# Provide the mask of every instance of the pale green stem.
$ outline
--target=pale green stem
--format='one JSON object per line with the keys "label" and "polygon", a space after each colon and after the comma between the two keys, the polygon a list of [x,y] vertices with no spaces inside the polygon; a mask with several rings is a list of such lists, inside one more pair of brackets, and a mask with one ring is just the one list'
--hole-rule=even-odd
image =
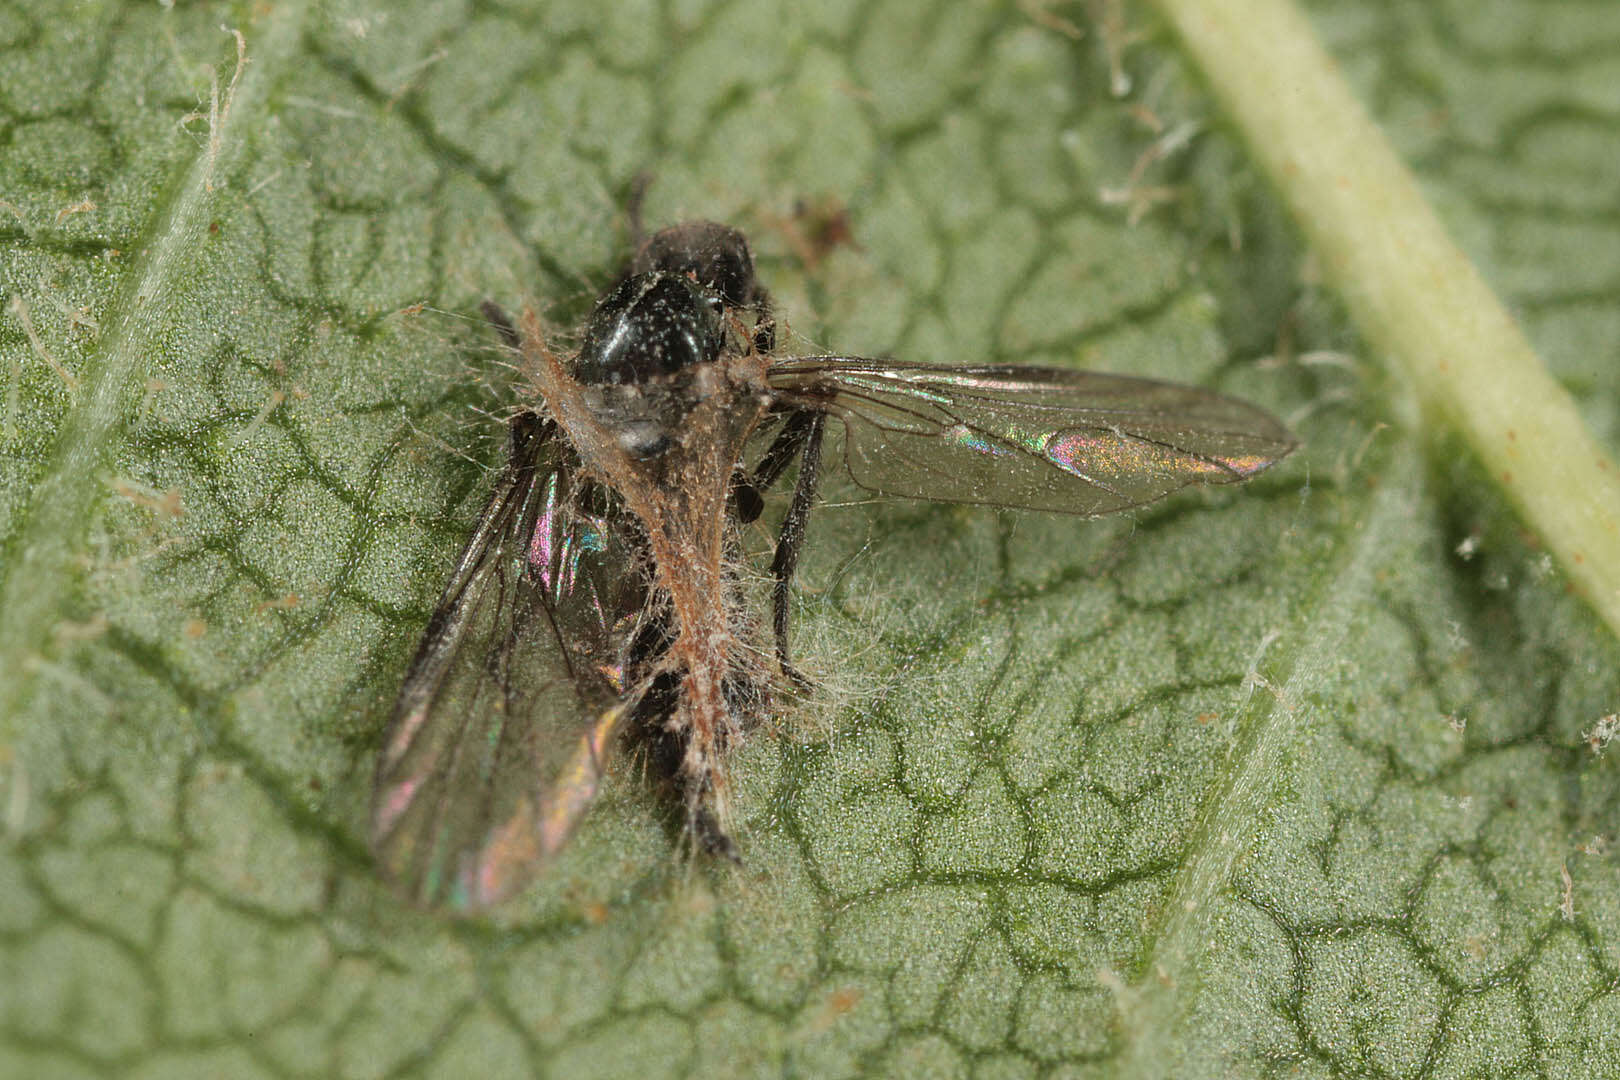
{"label": "pale green stem", "polygon": [[1620,634],[1620,471],[1584,426],[1572,400],[1550,376],[1516,324],[1446,232],[1393,149],[1359,103],[1300,11],[1288,0],[1157,0],[1295,215],[1369,342],[1408,375],[1429,412],[1460,429],[1492,476],[1580,591],[1615,632]]}

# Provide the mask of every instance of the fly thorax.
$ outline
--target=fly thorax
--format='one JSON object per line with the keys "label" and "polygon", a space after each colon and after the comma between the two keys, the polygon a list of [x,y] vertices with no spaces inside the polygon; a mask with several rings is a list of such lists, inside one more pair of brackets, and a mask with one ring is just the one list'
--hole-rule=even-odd
{"label": "fly thorax", "polygon": [[596,385],[638,384],[676,374],[692,366],[715,361],[725,344],[725,299],[685,275],[658,271],[628,276],[598,303],[586,325],[574,376],[582,383]]}
{"label": "fly thorax", "polygon": [[629,275],[599,302],[588,321],[574,375],[587,388],[586,403],[621,453],[638,462],[659,458],[676,445],[691,408],[716,389],[706,371],[713,368],[726,343],[724,298],[688,274],[657,270]]}

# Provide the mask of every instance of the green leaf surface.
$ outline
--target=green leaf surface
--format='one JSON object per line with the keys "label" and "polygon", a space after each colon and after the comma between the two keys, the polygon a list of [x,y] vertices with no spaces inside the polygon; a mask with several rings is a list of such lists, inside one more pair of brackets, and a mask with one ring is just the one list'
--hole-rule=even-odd
{"label": "green leaf surface", "polygon": [[[1430,417],[1345,310],[1175,37],[1144,8],[967,3],[674,3],[9,4],[0,17],[0,1077],[389,1076],[1620,1077],[1620,772],[1605,745],[1620,705],[1620,649],[1521,523],[1467,440]],[[796,602],[798,651],[821,688],[756,734],[732,761],[742,867],[685,858],[668,809],[629,760],[545,880],[486,921],[409,910],[376,880],[363,837],[372,761],[404,667],[500,458],[510,383],[471,317],[486,296],[571,324],[625,256],[624,195],[644,171],[653,223],[708,216],[747,228],[781,312],[816,347],[947,363],[1030,362],[1126,371],[1211,385],[1265,404],[1296,426],[1305,448],[1252,484],[1097,522],[865,499],[836,479],[816,520]],[[1316,3],[1311,22],[1438,212],[1611,453],[1620,443],[1620,26],[1607,3]],[[848,238],[816,232],[847,210]]]}

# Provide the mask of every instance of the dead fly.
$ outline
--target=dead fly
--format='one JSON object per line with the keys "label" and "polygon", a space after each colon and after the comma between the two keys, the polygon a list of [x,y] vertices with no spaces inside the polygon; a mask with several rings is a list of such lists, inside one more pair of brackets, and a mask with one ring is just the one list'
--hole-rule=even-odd
{"label": "dead fly", "polygon": [[744,236],[720,224],[694,223],[663,230],[642,243],[626,274],[595,306],[572,361],[551,354],[532,315],[519,330],[491,305],[485,311],[526,364],[540,403],[511,420],[509,460],[439,602],[403,685],[378,764],[371,819],[373,848],[385,873],[418,901],[475,909],[512,896],[564,843],[594,797],[615,743],[630,737],[681,794],[692,841],[707,851],[734,858],[726,823],[726,752],[768,706],[772,666],[760,655],[738,571],[741,530],[763,510],[761,494],[796,465],[796,479],[772,560],[776,665],[790,680],[803,683],[788,661],[790,590],[816,488],[828,419],[843,426],[842,461],[854,483],[873,493],[1096,516],[1147,504],[1192,483],[1231,483],[1249,478],[1291,452],[1296,441],[1278,421],[1256,407],[1207,390],[1117,375],[1001,366],[947,368],[840,356],[776,357],[774,324]]}

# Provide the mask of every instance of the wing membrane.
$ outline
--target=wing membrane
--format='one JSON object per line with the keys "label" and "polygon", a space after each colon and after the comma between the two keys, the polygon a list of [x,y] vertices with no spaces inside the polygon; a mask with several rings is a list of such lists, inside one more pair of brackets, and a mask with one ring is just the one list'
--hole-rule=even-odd
{"label": "wing membrane", "polygon": [[1087,516],[1107,514],[1154,501],[1190,484],[1231,483],[1249,478],[1287,455],[1298,443],[1282,424],[1259,408],[1209,390],[1114,374],[1012,366],[948,368],[840,357],[805,357],[774,363],[769,377],[782,402],[822,411],[844,422],[846,467],[858,486],[888,495],[1063,512]]}
{"label": "wing membrane", "polygon": [[621,720],[631,705],[623,696],[621,661],[627,625],[642,605],[631,542],[613,520],[590,511],[604,500],[571,469],[571,455],[546,423],[527,415],[515,420],[512,456],[440,600],[402,688],[379,761],[372,807],[372,844],[382,869],[405,892],[422,903],[479,908],[513,895],[560,846],[594,795]]}

